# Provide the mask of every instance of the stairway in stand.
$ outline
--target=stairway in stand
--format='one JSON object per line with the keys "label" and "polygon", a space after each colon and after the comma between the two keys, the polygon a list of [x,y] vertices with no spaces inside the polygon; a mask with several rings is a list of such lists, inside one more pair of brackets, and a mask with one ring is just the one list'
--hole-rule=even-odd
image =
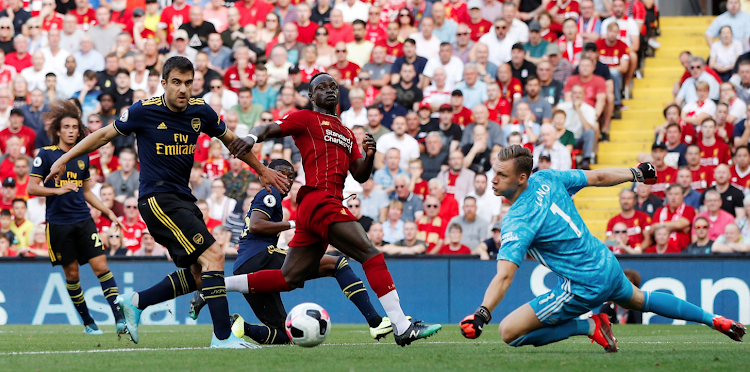
{"label": "stairway in stand", "polygon": [[[628,110],[622,111],[622,120],[613,120],[610,136],[612,142],[599,144],[598,164],[591,166],[595,169],[614,167],[631,167],[636,164],[638,153],[650,152],[654,136],[654,127],[664,124],[663,109],[672,99],[672,86],[682,76],[684,69],[679,60],[679,54],[686,50],[708,59],[709,49],[705,42],[704,33],[714,17],[661,17],[661,35],[657,40],[662,44],[655,57],[646,59],[643,79],[636,79],[632,99],[623,101]],[[623,187],[630,187],[629,183],[619,187],[599,188],[586,188],[577,194],[574,201],[584,221],[593,235],[604,241],[607,221],[619,212],[618,194]]]}

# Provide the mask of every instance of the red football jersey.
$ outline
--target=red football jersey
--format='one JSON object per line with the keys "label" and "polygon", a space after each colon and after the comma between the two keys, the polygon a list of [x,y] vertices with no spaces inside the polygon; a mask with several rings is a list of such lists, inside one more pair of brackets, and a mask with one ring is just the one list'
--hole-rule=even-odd
{"label": "red football jersey", "polygon": [[309,44],[313,43],[315,36],[316,31],[319,26],[317,23],[311,22],[306,26],[301,26],[297,23],[295,23],[298,28],[298,34],[297,41],[305,44]]}
{"label": "red football jersey", "polygon": [[368,22],[366,29],[365,40],[369,41],[375,44],[379,43],[382,40],[387,40],[387,34],[385,30],[381,27],[377,25],[373,27]]}
{"label": "red football jersey", "polygon": [[556,1],[551,1],[547,4],[546,9],[548,12],[552,10],[553,7],[557,6],[557,11],[552,15],[561,15],[565,19],[571,18],[575,19],[579,18],[580,10],[578,1],[574,0],[569,0],[561,4]]}
{"label": "red football jersey", "polygon": [[468,11],[467,2],[460,1],[454,4],[447,1],[445,8],[445,18],[454,20],[458,24],[462,23],[466,24],[470,23],[470,17]]}
{"label": "red football jersey", "polygon": [[744,193],[750,190],[750,168],[743,173],[745,174],[741,174],[738,170],[738,166],[736,165],[730,168],[731,172],[731,176],[730,180],[731,184],[740,189]]}
{"label": "red football jersey", "polygon": [[678,170],[674,168],[666,166],[664,170],[657,170],[657,183],[653,185],[652,184],[651,193],[661,199],[665,199],[665,192],[667,187],[672,183],[676,182]]}
{"label": "red football jersey", "polygon": [[490,31],[493,26],[492,23],[482,18],[479,22],[475,24],[470,22],[466,24],[470,30],[470,37],[472,41],[477,42],[481,36],[485,34]]}
{"label": "red football jersey", "polygon": [[289,220],[292,221],[297,219],[297,210],[298,206],[294,208],[292,208],[291,203],[291,198],[287,198],[282,201],[281,204],[289,213]]}
{"label": "red football jersey", "polygon": [[68,14],[74,15],[77,19],[78,28],[84,30],[84,31],[96,23],[96,12],[93,8],[88,8],[84,14],[79,14],[77,9],[72,10]]}
{"label": "red football jersey", "polygon": [[208,231],[211,233],[216,226],[222,225],[221,221],[216,219],[210,218],[209,218],[207,223],[206,223]]}
{"label": "red football jersey", "polygon": [[124,243],[125,247],[132,251],[140,250],[142,235],[143,231],[147,229],[146,225],[143,221],[137,220],[134,224],[130,225],[123,219],[122,221],[125,227],[125,230],[122,235],[123,235]]}
{"label": "red football jersey", "polygon": [[[174,31],[178,29],[184,23],[188,23],[190,19],[189,16],[191,6],[186,4],[182,9],[178,10],[172,4],[162,10],[160,19],[159,26],[165,29],[166,36],[168,44],[171,44]],[[237,3],[242,3],[241,1]]]}
{"label": "red football jersey", "polygon": [[446,226],[449,221],[438,216],[431,220],[428,216],[423,216],[415,222],[416,222],[418,228],[417,239],[427,243],[427,253],[435,247],[439,240],[444,238]]}
{"label": "red football jersey", "polygon": [[692,181],[690,185],[691,189],[701,193],[711,186],[713,182],[713,169],[705,166],[700,166],[699,170],[691,170],[692,176]]}
{"label": "red football jersey", "polygon": [[722,141],[718,140],[711,146],[706,146],[701,142],[697,142],[701,150],[701,156],[700,165],[705,166],[710,168],[712,174],[715,167],[720,164],[730,164],[732,157],[731,151],[728,145]]}
{"label": "red football jersey", "polygon": [[[679,232],[672,232],[670,235],[670,242],[676,242],[677,247],[681,250],[687,247],[691,242],[690,234],[681,231]],[[672,218],[675,212],[671,212],[668,206],[666,206],[656,210],[653,216],[653,222],[656,223],[667,222],[672,221]],[[685,205],[681,216],[685,218],[689,221],[693,221],[695,218],[696,212],[690,205]],[[665,215],[662,218],[662,210],[667,207]]]}
{"label": "red football jersey", "polygon": [[43,30],[47,32],[49,31],[53,28],[57,28],[58,30],[62,30],[63,28],[63,17],[60,13],[56,13],[49,19],[44,19],[42,23],[42,30]]}
{"label": "red football jersey", "polygon": [[624,223],[627,227],[628,242],[630,246],[634,248],[640,245],[644,238],[643,232],[650,229],[651,219],[645,212],[638,211],[634,211],[634,215],[629,218],[624,218],[621,213],[610,219],[607,226],[606,236],[609,237],[612,235],[614,225],[618,223]]}
{"label": "red football jersey", "polygon": [[573,66],[577,66],[582,58],[583,50],[584,43],[581,35],[576,35],[574,40],[569,46],[565,36],[564,35],[559,38],[557,42],[561,52],[561,57],[567,59]]}
{"label": "red football jersey", "polygon": [[375,43],[376,46],[381,46],[386,49],[386,53],[385,62],[393,64],[397,58],[404,56],[403,49],[403,43],[397,41],[395,45],[389,45],[386,39],[382,39]]}
{"label": "red football jersey", "polygon": [[428,182],[427,180],[423,180],[420,182],[415,184],[414,190],[413,191],[415,195],[421,195],[423,200],[429,193]]}
{"label": "red football jersey", "polygon": [[681,249],[674,243],[670,241],[667,246],[666,250],[661,253],[657,252],[656,247],[656,245],[653,245],[645,249],[643,253],[648,254],[677,254],[681,253]]}
{"label": "red football jersey", "polygon": [[470,255],[471,253],[471,249],[467,246],[462,244],[457,250],[455,250],[451,249],[450,245],[446,244],[440,248],[436,254],[443,255]]}
{"label": "red football jersey", "polygon": [[474,122],[474,118],[471,110],[463,106],[462,106],[460,112],[456,113],[454,111],[454,117],[453,115],[452,123],[459,125],[462,129],[466,126]]}
{"label": "red football jersey", "polygon": [[197,140],[195,153],[194,156],[194,160],[201,163],[205,162],[208,158],[209,154],[209,149],[211,140],[210,136],[204,133],[201,133]]}
{"label": "red football jersey", "polygon": [[681,142],[685,143],[685,144],[689,145],[695,142],[697,137],[696,131],[694,126],[680,119],[680,123],[682,135]]}
{"label": "red football jersey", "polygon": [[550,29],[548,29],[541,32],[540,33],[543,39],[549,42],[550,43],[557,43],[558,38],[557,34]]}
{"label": "red football jersey", "polygon": [[353,133],[350,129],[343,125],[338,117],[307,110],[302,110],[286,116],[277,122],[281,128],[282,132],[280,137],[291,135],[300,151],[305,171],[306,186],[326,191],[338,198],[343,198],[343,185],[348,173],[350,164],[362,156]]}
{"label": "red football jersey", "polygon": [[616,40],[615,45],[610,47],[607,43],[605,39],[600,39],[596,42],[599,53],[599,61],[611,67],[619,66],[623,58],[629,59],[629,47],[625,43],[620,40]]}
{"label": "red football jersey", "polygon": [[19,136],[22,142],[21,147],[21,153],[31,156],[33,154],[36,136],[36,132],[32,129],[26,126],[22,126],[18,132],[16,133],[11,132],[10,128],[7,128],[1,131],[0,132],[0,152],[6,153],[7,147],[7,143],[8,139],[12,136]]}
{"label": "red football jersey", "polygon": [[502,82],[498,80],[497,82],[501,90],[501,97],[506,99],[511,106],[512,107],[514,99],[520,99],[523,95],[523,86],[518,78],[512,77],[508,86],[503,86]]}
{"label": "red football jersey", "polygon": [[[235,63],[228,68],[224,76],[224,84],[226,88],[238,94],[240,88],[242,87],[242,83],[240,79],[239,70],[237,64]],[[255,67],[252,63],[248,63],[247,67],[245,68],[245,72],[246,76],[249,80],[254,81],[255,76]]]}
{"label": "red football jersey", "polygon": [[209,180],[214,180],[219,178],[226,173],[230,169],[230,165],[228,161],[223,158],[219,158],[213,159],[209,158],[203,167],[203,172]]}
{"label": "red football jersey", "polygon": [[357,64],[347,61],[346,66],[342,67],[335,65],[341,73],[343,80],[351,82],[357,76],[361,69]]}
{"label": "red football jersey", "polygon": [[309,82],[312,78],[314,76],[319,73],[324,72],[327,70],[322,66],[315,64],[314,64],[310,66],[298,66],[300,67],[300,71],[302,75],[302,81],[305,82]]}
{"label": "red football jersey", "polygon": [[504,98],[500,98],[498,104],[494,108],[490,108],[489,101],[485,102],[485,106],[487,107],[489,114],[489,120],[497,123],[502,125],[502,118],[501,120],[502,115],[511,115],[511,111],[512,105],[508,100]]}
{"label": "red football jersey", "polygon": [[249,7],[245,5],[245,1],[237,1],[233,4],[238,10],[240,14],[240,24],[245,27],[248,24],[257,25],[259,22],[264,23],[267,14],[273,10],[274,6],[263,0],[255,0]]}

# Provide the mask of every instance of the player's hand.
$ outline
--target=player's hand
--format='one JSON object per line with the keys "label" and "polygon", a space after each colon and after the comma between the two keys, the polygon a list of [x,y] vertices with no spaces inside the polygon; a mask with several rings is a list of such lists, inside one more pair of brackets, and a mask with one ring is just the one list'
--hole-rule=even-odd
{"label": "player's hand", "polygon": [[462,335],[467,338],[472,339],[476,339],[481,335],[484,325],[488,323],[491,319],[491,315],[488,309],[484,306],[480,306],[474,314],[467,316],[462,320],[460,324]]}
{"label": "player's hand", "polygon": [[72,182],[69,183],[65,183],[62,187],[56,189],[57,191],[57,195],[62,195],[67,193],[71,191],[76,192],[80,189],[76,185],[76,184]]}
{"label": "player's hand", "polygon": [[640,163],[634,168],[630,168],[633,173],[635,182],[642,182],[646,184],[652,185],[657,182],[657,172],[653,164],[649,162]]}
{"label": "player's hand", "polygon": [[236,157],[240,157],[250,152],[255,144],[255,140],[249,136],[242,138],[237,138],[232,141],[229,145],[228,149],[229,149],[230,153]]}
{"label": "player's hand", "polygon": [[259,175],[259,179],[261,183],[264,187],[270,194],[271,190],[271,186],[279,190],[279,192],[283,194],[287,192],[290,186],[288,177],[276,171],[269,168],[264,168],[264,171]]}
{"label": "player's hand", "polygon": [[119,230],[124,232],[125,231],[125,227],[123,223],[114,212],[110,210],[111,211],[107,214],[107,218],[115,224]]}
{"label": "player's hand", "polygon": [[363,149],[366,153],[367,156],[374,156],[374,155],[376,151],[376,142],[374,138],[371,134],[368,133],[367,132],[363,141]]}
{"label": "player's hand", "polygon": [[59,176],[63,174],[66,170],[66,163],[61,161],[59,158],[58,160],[54,162],[50,169],[50,172],[44,181],[45,183],[51,180],[55,179],[59,179]]}

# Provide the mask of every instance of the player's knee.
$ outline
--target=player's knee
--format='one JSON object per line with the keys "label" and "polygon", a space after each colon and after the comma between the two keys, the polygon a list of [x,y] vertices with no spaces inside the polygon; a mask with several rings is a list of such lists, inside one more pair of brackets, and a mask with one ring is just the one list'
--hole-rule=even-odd
{"label": "player's knee", "polygon": [[75,265],[71,265],[67,267],[64,268],[64,273],[66,280],[71,281],[78,281],[80,278],[80,274],[78,265],[77,264]]}
{"label": "player's knee", "polygon": [[513,329],[513,327],[504,321],[500,323],[498,328],[502,339],[505,343],[510,344],[521,336],[517,330]]}
{"label": "player's knee", "polygon": [[291,291],[292,290],[305,287],[304,286],[306,276],[302,275],[299,273],[289,273],[283,276],[289,287]]}
{"label": "player's knee", "polygon": [[206,251],[204,251],[200,258],[202,269],[204,271],[212,271],[223,270],[224,264],[224,254],[219,245],[215,243],[209,247]]}

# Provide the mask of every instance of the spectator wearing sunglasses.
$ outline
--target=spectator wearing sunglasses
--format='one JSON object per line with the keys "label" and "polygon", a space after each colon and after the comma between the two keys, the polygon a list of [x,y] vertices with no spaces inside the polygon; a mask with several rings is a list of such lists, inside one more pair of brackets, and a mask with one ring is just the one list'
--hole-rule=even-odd
{"label": "spectator wearing sunglasses", "polygon": [[613,227],[611,233],[606,242],[609,249],[616,254],[641,254],[642,250],[639,244],[632,246],[628,235],[628,228],[626,224],[622,222],[618,222]]}
{"label": "spectator wearing sunglasses", "polygon": [[440,202],[435,196],[426,196],[423,206],[425,213],[426,214],[416,221],[418,230],[417,239],[427,243],[427,252],[430,252],[437,247],[442,247],[444,242],[444,235],[449,219],[442,218],[438,215],[440,211]]}
{"label": "spectator wearing sunglasses", "polygon": [[122,235],[120,229],[109,229],[107,237],[107,248],[108,246],[107,255],[108,257],[117,256],[132,256],[133,252],[125,247]]}
{"label": "spectator wearing sunglasses", "polygon": [[366,232],[369,232],[370,228],[373,223],[373,219],[370,218],[370,217],[362,215],[361,202],[358,198],[352,198],[348,200],[347,207],[358,220],[358,221]]}
{"label": "spectator wearing sunglasses", "polygon": [[123,246],[129,250],[134,252],[140,249],[142,240],[143,232],[147,230],[146,224],[141,220],[139,212],[137,199],[130,197],[124,201],[125,214],[124,218],[121,218],[125,229],[121,231],[113,228],[115,224],[107,231],[111,232],[117,230],[115,234],[122,234],[123,242]]}
{"label": "spectator wearing sunglasses", "polygon": [[715,240],[709,239],[709,219],[703,216],[698,216],[693,223],[693,228],[695,240],[682,252],[686,254],[710,254]]}

